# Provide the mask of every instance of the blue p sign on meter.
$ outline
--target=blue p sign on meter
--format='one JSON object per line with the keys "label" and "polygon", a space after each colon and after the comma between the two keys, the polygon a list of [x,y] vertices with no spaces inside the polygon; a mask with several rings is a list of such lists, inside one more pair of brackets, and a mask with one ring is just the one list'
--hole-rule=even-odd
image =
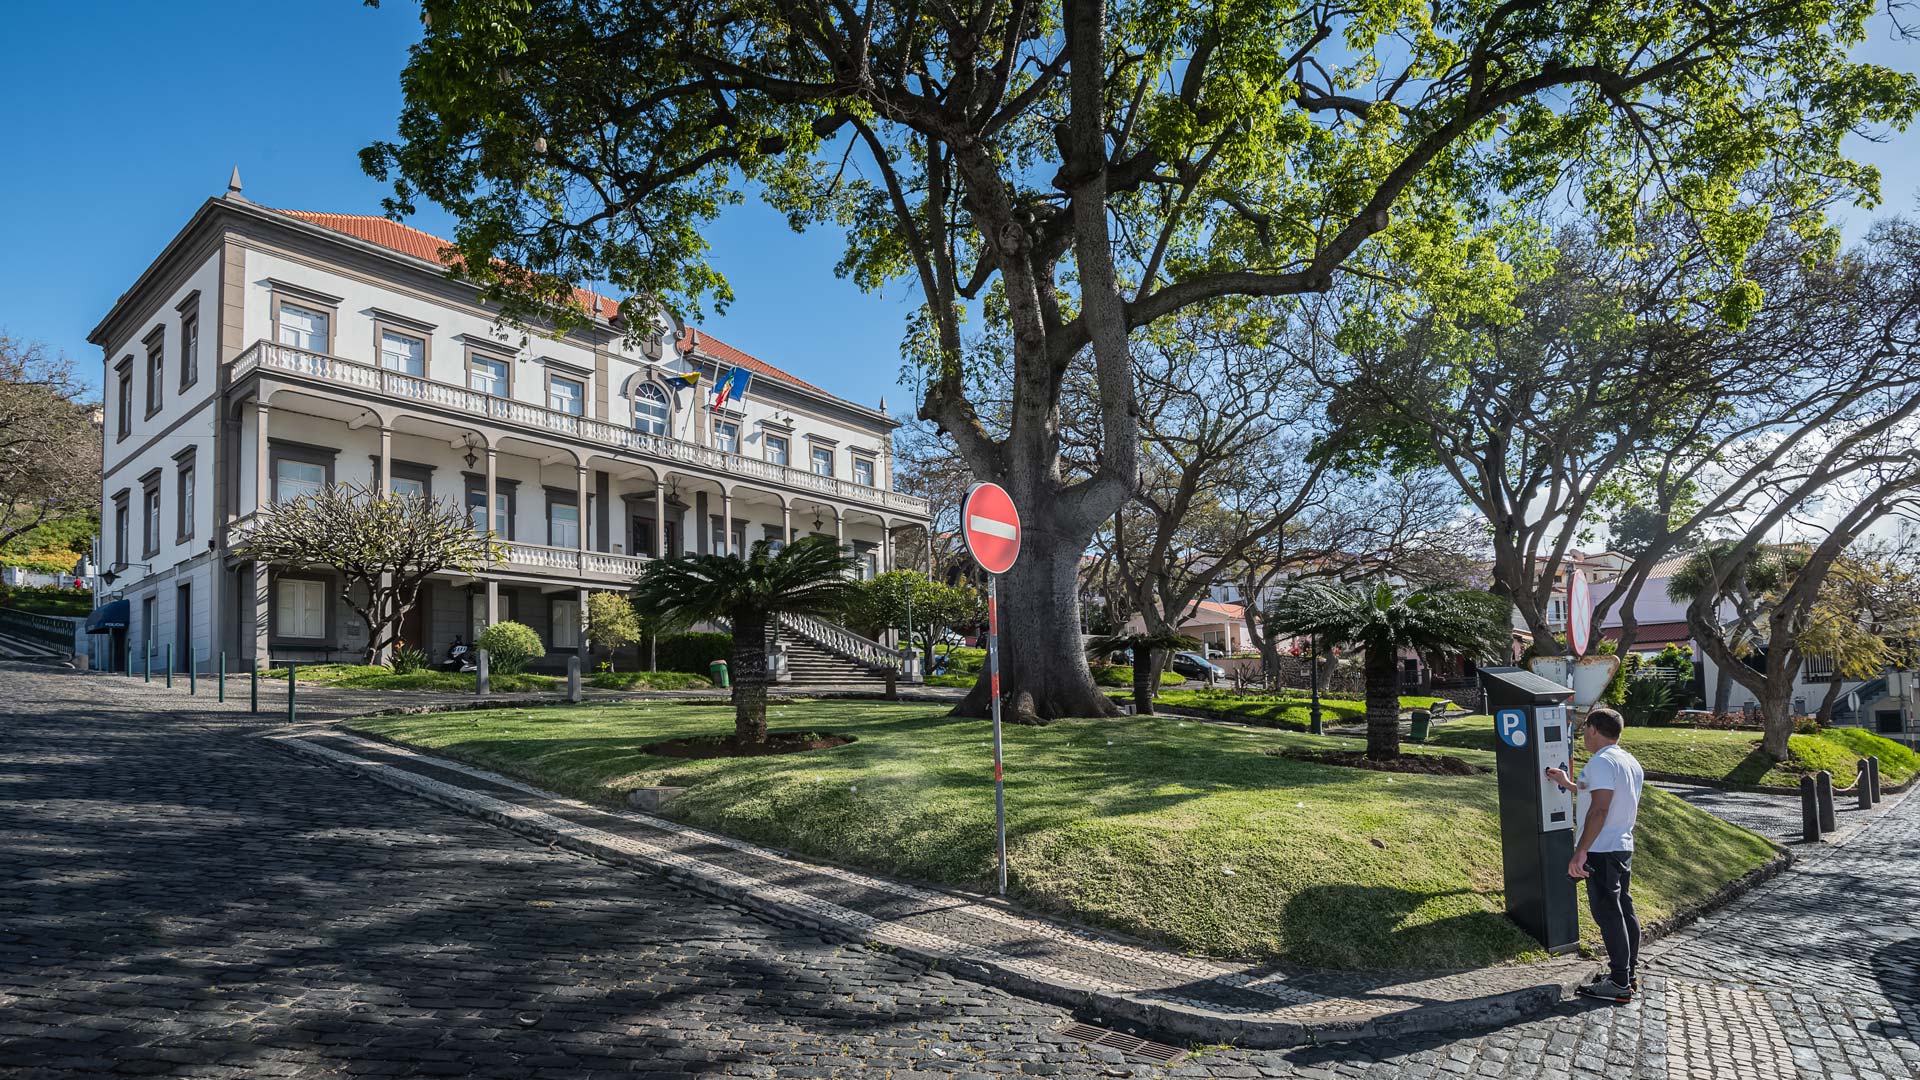
{"label": "blue p sign on meter", "polygon": [[1527,711],[1516,709],[1501,709],[1496,712],[1496,726],[1500,739],[1508,746],[1517,748],[1526,746],[1528,739]]}

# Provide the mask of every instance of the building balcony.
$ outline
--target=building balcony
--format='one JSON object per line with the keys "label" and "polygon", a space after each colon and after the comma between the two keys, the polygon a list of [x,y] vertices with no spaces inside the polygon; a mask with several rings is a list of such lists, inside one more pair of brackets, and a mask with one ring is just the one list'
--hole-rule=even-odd
{"label": "building balcony", "polygon": [[[551,579],[575,584],[630,585],[652,559],[648,556],[500,540],[501,557],[481,570],[481,576],[519,576]],[[249,514],[230,522],[227,532],[227,544],[238,544],[251,529],[256,519]]]}
{"label": "building balcony", "polygon": [[513,399],[497,397],[458,385],[415,376],[259,339],[237,357],[229,367],[232,381],[257,374],[294,384],[386,399],[429,414],[469,421],[478,420],[519,434],[578,443],[594,451],[626,454],[642,461],[667,464],[720,479],[742,479],[858,505],[926,518],[930,507],[925,499],[646,432]]}

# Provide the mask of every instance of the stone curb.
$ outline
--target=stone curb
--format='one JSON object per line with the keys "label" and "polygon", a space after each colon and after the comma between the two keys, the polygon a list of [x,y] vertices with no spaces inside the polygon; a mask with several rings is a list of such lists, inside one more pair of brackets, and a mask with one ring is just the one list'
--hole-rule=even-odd
{"label": "stone curb", "polygon": [[[1460,1001],[1429,1004],[1386,1015],[1319,1016],[1307,1021],[1266,1020],[1140,997],[1064,980],[1044,979],[976,954],[962,957],[946,950],[900,940],[881,942],[843,923],[768,898],[733,883],[627,851],[592,836],[546,827],[442,792],[440,784],[401,768],[368,768],[355,773],[549,844],[620,866],[642,868],[695,891],[738,905],[778,924],[803,928],[846,942],[863,945],[1035,999],[1066,1007],[1112,1027],[1115,1021],[1192,1043],[1229,1043],[1249,1048],[1272,1049],[1319,1043],[1501,1026],[1531,1018],[1555,1007],[1584,979],[1585,970],[1570,972],[1571,963],[1553,965],[1536,985]],[[337,768],[348,768],[340,753],[283,732],[264,741]],[[468,768],[410,748],[410,752],[435,765]]]}

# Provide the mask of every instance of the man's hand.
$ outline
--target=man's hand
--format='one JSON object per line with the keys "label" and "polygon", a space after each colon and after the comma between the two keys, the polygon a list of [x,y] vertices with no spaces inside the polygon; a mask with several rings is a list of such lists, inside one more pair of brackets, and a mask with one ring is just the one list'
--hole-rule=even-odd
{"label": "man's hand", "polygon": [[1587,867],[1587,851],[1577,849],[1568,865],[1568,875],[1575,880],[1583,880],[1589,877],[1590,873]]}
{"label": "man's hand", "polygon": [[1548,767],[1545,771],[1546,777],[1564,790],[1570,790],[1575,787],[1575,783],[1563,769],[1556,767]]}

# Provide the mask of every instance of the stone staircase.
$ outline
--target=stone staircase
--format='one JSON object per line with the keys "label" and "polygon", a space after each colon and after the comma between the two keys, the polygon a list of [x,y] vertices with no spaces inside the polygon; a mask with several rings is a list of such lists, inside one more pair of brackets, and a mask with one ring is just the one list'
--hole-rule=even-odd
{"label": "stone staircase", "polygon": [[830,652],[796,634],[782,633],[781,644],[785,647],[789,677],[784,686],[861,686],[884,687],[885,679],[881,672],[854,661]]}

